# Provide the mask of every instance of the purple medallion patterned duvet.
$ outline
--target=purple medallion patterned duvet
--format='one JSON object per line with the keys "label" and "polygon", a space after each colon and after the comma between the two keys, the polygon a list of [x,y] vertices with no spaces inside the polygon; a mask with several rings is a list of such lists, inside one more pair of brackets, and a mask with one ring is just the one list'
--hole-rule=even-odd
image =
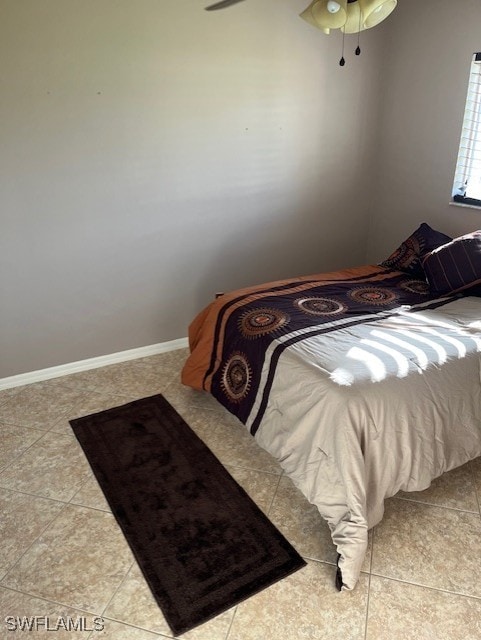
{"label": "purple medallion patterned duvet", "polygon": [[339,567],[344,588],[352,589],[357,581],[367,545],[367,531],[382,519],[384,499],[400,491],[423,491],[435,477],[481,454],[481,298],[462,295],[433,298],[425,281],[382,266],[367,266],[354,269],[282,281],[236,291],[218,298],[198,315],[189,329],[191,354],[183,370],[183,383],[210,393],[243,422],[260,445],[274,455],[288,475],[325,518],[340,556]]}

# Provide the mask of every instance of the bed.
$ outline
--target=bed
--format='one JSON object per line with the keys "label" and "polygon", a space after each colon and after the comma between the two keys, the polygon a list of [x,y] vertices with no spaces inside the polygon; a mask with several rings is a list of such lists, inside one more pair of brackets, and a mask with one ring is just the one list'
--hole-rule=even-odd
{"label": "bed", "polygon": [[357,583],[367,546],[368,530],[382,520],[384,500],[400,491],[421,491],[428,487],[434,478],[481,455],[481,235],[480,231],[453,240],[423,223],[384,263],[262,284],[222,295],[200,312],[189,328],[190,355],[182,371],[182,383],[210,393],[244,424],[260,445],[275,457],[287,474],[328,523],[338,554],[337,588],[353,589]]}

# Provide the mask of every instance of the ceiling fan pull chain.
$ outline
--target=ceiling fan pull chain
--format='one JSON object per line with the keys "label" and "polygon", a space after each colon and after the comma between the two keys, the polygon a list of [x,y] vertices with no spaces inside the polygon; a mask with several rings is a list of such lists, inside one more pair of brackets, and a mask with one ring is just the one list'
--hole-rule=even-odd
{"label": "ceiling fan pull chain", "polygon": [[341,66],[345,66],[344,50],[345,38],[345,34],[343,31],[342,40],[342,56],[339,62],[340,67]]}
{"label": "ceiling fan pull chain", "polygon": [[358,40],[357,47],[355,51],[355,55],[357,56],[361,54],[360,42],[361,22],[362,11],[360,8],[359,13],[358,33]]}

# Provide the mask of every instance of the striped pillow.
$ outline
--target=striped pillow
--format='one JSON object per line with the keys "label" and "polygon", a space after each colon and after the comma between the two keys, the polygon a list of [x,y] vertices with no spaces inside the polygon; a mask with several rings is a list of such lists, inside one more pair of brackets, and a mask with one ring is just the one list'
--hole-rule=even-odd
{"label": "striped pillow", "polygon": [[452,241],[437,248],[426,255],[423,260],[422,265],[431,289],[435,293],[441,294],[452,293],[463,290],[481,283],[481,230],[473,232],[456,238]]}

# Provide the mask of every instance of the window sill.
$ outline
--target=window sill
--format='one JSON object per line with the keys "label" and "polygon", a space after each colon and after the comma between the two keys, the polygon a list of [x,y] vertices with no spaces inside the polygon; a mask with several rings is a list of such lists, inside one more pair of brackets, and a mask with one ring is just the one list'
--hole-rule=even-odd
{"label": "window sill", "polygon": [[473,209],[480,211],[481,211],[481,205],[479,206],[471,204],[467,204],[459,202],[451,201],[449,203],[450,206],[454,206]]}

